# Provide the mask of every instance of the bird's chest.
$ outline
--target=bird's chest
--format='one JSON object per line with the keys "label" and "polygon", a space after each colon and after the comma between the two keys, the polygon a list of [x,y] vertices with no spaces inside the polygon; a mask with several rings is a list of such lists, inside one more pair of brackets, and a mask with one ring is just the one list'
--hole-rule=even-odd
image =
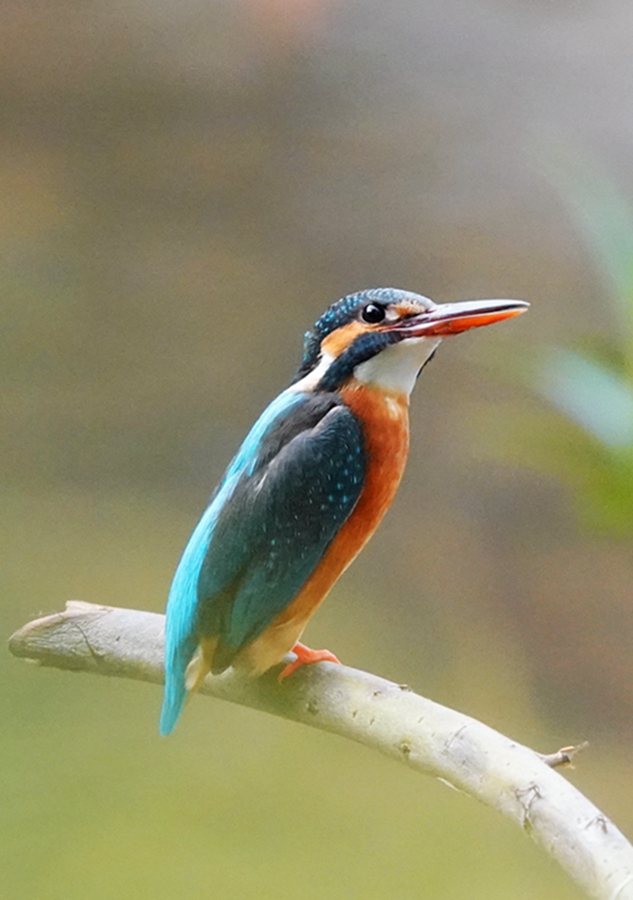
{"label": "bird's chest", "polygon": [[400,393],[389,393],[352,382],[351,386],[341,391],[342,399],[362,424],[366,465],[363,489],[353,510],[332,541],[317,567],[295,599],[278,619],[277,625],[294,625],[296,632],[295,641],[307,620],[341,574],[350,564],[371,537],[392,501],[403,474],[407,457],[409,440],[408,419],[408,396]]}
{"label": "bird's chest", "polygon": [[386,392],[375,387],[352,386],[342,391],[343,400],[361,422],[364,435],[367,464],[364,487],[358,502],[347,524],[352,534],[363,538],[361,545],[371,536],[392,501],[401,480],[407,460],[409,444],[408,397],[404,393]]}
{"label": "bird's chest", "polygon": [[252,671],[261,672],[277,662],[298,640],[308,620],[338,578],[369,540],[392,501],[405,468],[409,441],[407,395],[386,392],[360,385],[346,389],[341,392],[344,401],[362,424],[366,465],[363,490],[352,512],[332,541],[321,560],[296,597],[261,636],[242,652],[239,662]]}

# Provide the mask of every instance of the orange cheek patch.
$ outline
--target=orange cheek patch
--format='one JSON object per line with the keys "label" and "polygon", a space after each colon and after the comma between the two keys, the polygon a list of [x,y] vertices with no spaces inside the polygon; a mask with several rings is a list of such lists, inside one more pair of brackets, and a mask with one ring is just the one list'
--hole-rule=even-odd
{"label": "orange cheek patch", "polygon": [[424,308],[417,304],[410,302],[405,302],[398,304],[394,307],[399,319],[413,315],[417,315],[424,312]]}
{"label": "orange cheek patch", "polygon": [[359,336],[370,331],[370,328],[360,322],[352,322],[347,325],[336,330],[326,337],[322,343],[322,348],[323,352],[336,358]]}

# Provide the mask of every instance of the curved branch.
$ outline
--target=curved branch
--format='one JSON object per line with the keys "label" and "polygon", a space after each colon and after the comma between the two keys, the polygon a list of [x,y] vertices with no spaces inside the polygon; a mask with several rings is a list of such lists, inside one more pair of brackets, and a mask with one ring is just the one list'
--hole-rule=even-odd
{"label": "curved branch", "polygon": [[[502,812],[539,841],[589,896],[606,900],[633,900],[633,848],[619,831],[592,803],[547,764],[564,761],[571,748],[545,758],[469,717],[425,699],[409,689],[361,671],[328,663],[302,668],[301,673],[280,685],[273,673],[252,681],[230,671],[218,677],[207,677],[200,692],[265,711],[355,740],[428,775],[433,775]],[[43,665],[162,683],[164,616],[151,613],[72,601],[63,612],[30,622],[12,636],[9,646],[14,655],[34,660]]]}

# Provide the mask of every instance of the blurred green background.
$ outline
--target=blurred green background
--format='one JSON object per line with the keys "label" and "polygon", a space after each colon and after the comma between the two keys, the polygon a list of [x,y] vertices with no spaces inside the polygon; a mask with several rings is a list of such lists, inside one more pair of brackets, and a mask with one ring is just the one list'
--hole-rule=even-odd
{"label": "blurred green background", "polygon": [[[631,385],[630,257],[625,218],[615,215],[612,189],[625,209],[632,195],[631,16],[629,0],[579,4],[441,0],[290,0],[60,2],[0,6],[0,204],[2,423],[2,632],[5,637],[37,613],[57,610],[70,598],[162,611],[174,566],[212,488],[256,415],[289,380],[300,358],[302,335],[329,302],[355,289],[394,284],[441,300],[517,296],[533,303],[527,317],[446,343],[421,380],[412,403],[412,449],[405,485],[378,535],[334,591],[305,636],[312,646],[329,646],[347,663],[393,678],[545,752],[586,738],[591,744],[569,777],[627,832],[633,835],[633,653],[630,440],[612,447],[581,418],[585,390],[607,386],[619,402]],[[1,654],[0,894],[7,897],[70,900],[223,896],[227,900],[289,900],[305,890],[326,898],[576,898],[580,894],[527,838],[486,808],[351,744],[253,712],[198,698],[169,740],[156,736],[161,693],[155,687],[37,669]],[[572,352],[612,375],[574,375]],[[623,253],[609,265],[609,222],[623,239]]]}

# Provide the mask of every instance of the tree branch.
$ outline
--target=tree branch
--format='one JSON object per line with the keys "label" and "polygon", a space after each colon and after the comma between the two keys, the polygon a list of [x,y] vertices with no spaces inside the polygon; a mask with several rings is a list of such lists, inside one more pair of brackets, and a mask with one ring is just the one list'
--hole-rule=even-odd
{"label": "tree branch", "polygon": [[[535,837],[589,896],[603,900],[633,900],[633,848],[608,818],[551,767],[571,758],[572,747],[544,757],[507,738],[478,721],[419,696],[406,687],[348,667],[325,663],[306,667],[280,686],[273,673],[252,681],[231,671],[205,680],[200,692],[261,710],[350,738],[424,773],[432,775],[507,815],[529,834]],[[43,665],[163,683],[163,615],[72,601],[64,612],[31,621],[10,638],[11,653]]]}

